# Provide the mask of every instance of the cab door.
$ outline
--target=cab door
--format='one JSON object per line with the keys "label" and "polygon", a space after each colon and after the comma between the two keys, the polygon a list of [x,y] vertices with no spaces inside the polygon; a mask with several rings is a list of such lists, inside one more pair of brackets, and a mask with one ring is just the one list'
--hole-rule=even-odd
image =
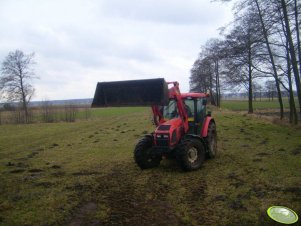
{"label": "cab door", "polygon": [[200,134],[203,122],[206,112],[204,102],[204,98],[188,98],[184,100],[185,107],[188,117],[189,130],[188,133],[197,135]]}

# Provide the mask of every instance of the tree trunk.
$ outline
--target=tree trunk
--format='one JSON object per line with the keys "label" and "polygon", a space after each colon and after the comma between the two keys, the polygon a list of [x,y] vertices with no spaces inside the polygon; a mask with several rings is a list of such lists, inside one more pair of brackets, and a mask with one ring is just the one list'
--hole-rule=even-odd
{"label": "tree trunk", "polygon": [[291,72],[291,64],[290,60],[288,42],[286,47],[287,49],[287,66],[288,74],[289,92],[289,96],[290,114],[290,120],[289,118],[290,123],[298,124],[298,116],[295,104],[293,89],[292,85]]}
{"label": "tree trunk", "polygon": [[20,69],[20,84],[22,95],[22,107],[24,111],[25,115],[25,123],[28,123],[28,108],[27,104],[26,97],[24,90],[23,80],[22,76],[22,72]]}
{"label": "tree trunk", "polygon": [[220,91],[219,76],[219,62],[217,59],[215,62],[215,67],[216,83],[216,101],[217,107],[220,107]]}
{"label": "tree trunk", "polygon": [[211,65],[209,65],[209,70],[208,70],[210,77],[209,76],[210,80],[209,82],[210,84],[210,94],[211,104],[216,106],[216,103],[214,97],[212,89],[213,91],[213,89],[212,75],[211,71],[210,67],[211,69]]}
{"label": "tree trunk", "polygon": [[283,13],[286,30],[288,42],[289,44],[290,55],[292,66],[292,67],[294,74],[297,91],[298,97],[299,106],[300,110],[300,115],[301,113],[301,86],[299,74],[298,69],[298,65],[294,49],[294,43],[293,45],[292,35],[289,23],[287,12],[286,4],[285,0],[281,0],[282,9]]}
{"label": "tree trunk", "polygon": [[[248,84],[249,88],[248,99],[248,105],[249,105],[248,109],[248,113],[251,114],[253,113],[253,90],[252,73],[252,65],[251,46],[250,35],[248,35]],[[254,97],[255,99],[255,96]]]}
{"label": "tree trunk", "polygon": [[255,0],[256,5],[257,7],[258,13],[262,28],[263,32],[263,33],[267,47],[273,70],[274,74],[274,78],[275,80],[278,97],[278,99],[280,107],[280,119],[282,120],[284,116],[283,105],[282,97],[281,93],[280,86],[278,79],[278,75],[274,60],[274,59],[271,48],[270,48],[268,36],[263,19],[260,7],[258,1],[259,0]]}
{"label": "tree trunk", "polygon": [[249,75],[248,78],[249,82],[249,86],[248,101],[248,105],[249,105],[248,109],[248,113],[251,114],[253,113],[253,96],[252,81],[252,77],[251,64],[249,64],[249,73],[248,71]]}
{"label": "tree trunk", "polygon": [[[301,52],[300,35],[299,26],[298,15],[298,11],[297,0],[294,0],[295,14],[295,25],[297,40],[298,55],[299,59],[299,68],[300,78],[301,76]],[[301,108],[301,106],[299,107]],[[299,110],[301,111],[301,109]]]}

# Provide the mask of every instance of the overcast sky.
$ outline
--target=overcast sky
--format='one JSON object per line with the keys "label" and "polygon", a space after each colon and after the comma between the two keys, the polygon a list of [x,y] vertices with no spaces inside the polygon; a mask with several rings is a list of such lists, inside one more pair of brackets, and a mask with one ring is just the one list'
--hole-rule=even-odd
{"label": "overcast sky", "polygon": [[168,81],[179,81],[182,92],[189,92],[189,78],[192,65],[197,57],[201,47],[209,38],[218,37],[218,28],[225,25],[231,21],[232,15],[230,5],[203,0],[79,0],[0,0],[0,57],[1,63],[9,52],[19,49],[26,53],[35,52],[35,72],[41,79],[33,81],[36,91],[34,100],[50,100],[84,98],[90,98],[94,96],[96,82],[164,77]]}

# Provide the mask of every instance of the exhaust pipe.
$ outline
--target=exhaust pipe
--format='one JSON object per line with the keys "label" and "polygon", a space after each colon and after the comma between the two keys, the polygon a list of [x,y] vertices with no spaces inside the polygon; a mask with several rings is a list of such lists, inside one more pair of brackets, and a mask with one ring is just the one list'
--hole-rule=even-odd
{"label": "exhaust pipe", "polygon": [[114,106],[112,107],[131,106],[142,106],[163,105],[167,105],[169,97],[168,90],[168,85],[162,77],[157,79],[131,80],[125,81],[103,82],[98,83],[96,89],[94,97],[92,104],[92,107],[107,107]]}

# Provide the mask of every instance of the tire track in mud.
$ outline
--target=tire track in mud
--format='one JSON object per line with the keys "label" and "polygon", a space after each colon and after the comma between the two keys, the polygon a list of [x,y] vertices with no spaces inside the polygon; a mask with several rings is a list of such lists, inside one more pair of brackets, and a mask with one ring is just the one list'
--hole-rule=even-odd
{"label": "tire track in mud", "polygon": [[174,208],[171,203],[166,199],[167,195],[171,188],[170,186],[161,183],[162,179],[162,175],[159,173],[150,174],[148,178],[143,178],[146,176],[139,170],[132,166],[126,166],[118,165],[111,172],[102,178],[102,182],[98,188],[109,211],[107,219],[100,224],[107,225],[178,225],[179,221]]}
{"label": "tire track in mud", "polygon": [[[87,200],[79,205],[72,217],[70,225],[94,225],[96,221],[98,225],[144,225],[148,226],[157,225],[199,225],[210,221],[207,215],[208,211],[205,202],[207,185],[204,179],[197,172],[191,173],[177,172],[177,173],[186,175],[180,176],[180,181],[175,182],[171,172],[165,171],[167,169],[159,169],[141,171],[133,165],[126,162],[115,165],[106,175],[98,177],[99,185],[91,191],[93,199]],[[97,207],[93,206],[94,208],[88,212],[86,206],[92,206],[91,203],[95,203]],[[99,212],[105,213],[99,218]],[[189,220],[184,219],[189,215]]]}
{"label": "tire track in mud", "polygon": [[194,176],[190,176],[188,173],[187,176],[182,182],[182,186],[186,188],[186,195],[183,199],[184,204],[185,204],[187,209],[187,213],[190,219],[190,222],[186,222],[190,225],[211,225],[210,220],[208,216],[210,216],[205,200],[207,196],[207,185],[206,180],[196,173]]}

